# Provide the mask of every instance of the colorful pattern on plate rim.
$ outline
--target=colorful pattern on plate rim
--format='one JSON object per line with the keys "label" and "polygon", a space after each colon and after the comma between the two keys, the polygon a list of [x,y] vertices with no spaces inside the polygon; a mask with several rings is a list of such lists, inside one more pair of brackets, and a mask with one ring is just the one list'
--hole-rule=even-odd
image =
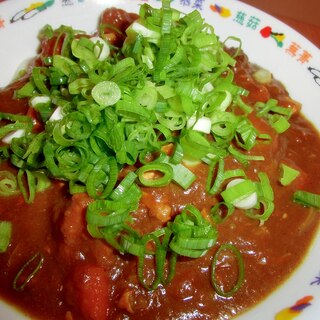
{"label": "colorful pattern on plate rim", "polygon": [[[295,304],[289,307],[285,308],[278,312],[275,316],[275,320],[292,320],[299,316],[306,308],[312,305],[311,301],[315,298],[311,295],[307,295],[295,302]],[[319,275],[315,276],[313,280],[310,283],[311,286],[320,286],[320,272]]]}
{"label": "colorful pattern on plate rim", "polygon": [[[294,40],[287,41],[286,35],[280,30],[274,30],[272,26],[268,25],[264,25],[262,19],[258,16],[249,14],[246,10],[239,10],[234,12],[226,6],[222,6],[216,3],[211,3],[209,7],[211,11],[217,14],[222,18],[227,19],[232,19],[232,22],[236,24],[240,27],[246,28],[253,31],[259,32],[262,38],[267,39],[273,39],[278,48],[282,48],[289,57],[302,65],[306,65],[308,71],[316,84],[320,87],[320,66],[316,67],[312,66],[312,60],[313,56],[309,51],[303,48],[301,44]],[[180,2],[192,2],[189,0],[180,0]]]}
{"label": "colorful pattern on plate rim", "polygon": [[296,301],[296,303],[294,305],[284,309],[279,312],[275,315],[275,320],[291,320],[295,318],[299,315],[300,315],[303,310],[311,305],[311,301],[313,300],[313,296],[306,296]]}
{"label": "colorful pattern on plate rim", "polygon": [[[173,0],[173,2],[178,2],[183,6],[199,10],[199,11],[208,10],[215,14],[219,15],[223,19],[231,19],[233,23],[239,27],[246,28],[252,31],[259,32],[262,38],[267,40],[270,39],[274,41],[276,46],[284,50],[288,57],[295,60],[299,64],[306,66],[307,70],[320,90],[320,66],[316,66],[312,65],[313,59],[312,53],[307,50],[296,40],[289,40],[281,30],[274,30],[272,26],[264,24],[262,19],[257,15],[252,15],[247,11],[248,9],[235,10],[234,12],[224,4],[222,5],[215,1],[205,0]],[[87,0],[47,0],[40,2],[33,2],[26,8],[22,8],[11,17],[8,19],[0,15],[0,31],[11,23],[30,19],[56,4],[60,4],[62,7],[76,5]],[[148,2],[148,0],[138,0],[141,2]],[[0,3],[5,1],[9,0],[0,0]]]}
{"label": "colorful pattern on plate rim", "polygon": [[[231,19],[232,22],[239,27],[245,28],[254,32],[258,32],[263,39],[270,39],[274,41],[276,46],[280,48],[292,59],[305,66],[313,79],[320,89],[320,66],[315,67],[312,63],[312,54],[307,50],[305,50],[301,44],[294,40],[289,40],[281,30],[274,30],[272,26],[264,24],[262,19],[257,15],[252,15],[244,9],[233,11],[232,9],[213,1],[207,0],[173,0],[173,2],[178,2],[183,6],[189,7],[201,11],[209,9],[212,13],[221,17],[221,19]],[[87,1],[85,0],[47,0],[40,2],[32,2],[27,7],[17,11],[12,17],[6,18],[0,15],[0,32],[11,24],[30,19],[58,3],[63,7],[75,5]],[[312,305],[311,301],[315,298],[311,295],[307,295],[298,300],[295,304],[279,311],[275,316],[275,320],[292,320],[298,316],[307,308]],[[309,284],[320,286],[320,274]],[[141,2],[148,2],[148,0],[138,0]],[[9,0],[0,0],[1,3]]]}

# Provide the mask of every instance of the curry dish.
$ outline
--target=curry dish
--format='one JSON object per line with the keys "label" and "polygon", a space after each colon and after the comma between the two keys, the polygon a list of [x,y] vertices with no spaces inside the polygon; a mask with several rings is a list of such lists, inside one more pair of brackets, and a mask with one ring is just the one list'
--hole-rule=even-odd
{"label": "curry dish", "polygon": [[[98,320],[133,319],[229,319],[247,310],[261,301],[286,279],[302,261],[317,230],[319,221],[320,165],[320,139],[317,131],[300,112],[301,105],[290,97],[283,85],[274,79],[269,72],[249,62],[247,56],[239,49],[224,47],[196,12],[185,16],[169,7],[169,1],[163,1],[162,9],[154,9],[145,3],[140,10],[140,16],[113,8],[106,9],[101,16],[97,33],[89,35],[64,26],[56,30],[46,27],[40,34],[40,52],[20,78],[0,91],[1,139],[1,177],[0,226],[8,226],[7,243],[0,254],[0,296],[34,319]],[[100,61],[106,45],[108,53]]]}

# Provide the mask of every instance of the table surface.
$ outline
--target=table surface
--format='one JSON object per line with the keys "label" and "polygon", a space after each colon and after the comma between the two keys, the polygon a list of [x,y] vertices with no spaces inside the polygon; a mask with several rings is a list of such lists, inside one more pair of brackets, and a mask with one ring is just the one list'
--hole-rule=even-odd
{"label": "table surface", "polygon": [[251,5],[268,13],[282,21],[297,31],[319,48],[320,48],[320,0],[304,0],[306,1],[298,0],[240,0],[243,2]]}

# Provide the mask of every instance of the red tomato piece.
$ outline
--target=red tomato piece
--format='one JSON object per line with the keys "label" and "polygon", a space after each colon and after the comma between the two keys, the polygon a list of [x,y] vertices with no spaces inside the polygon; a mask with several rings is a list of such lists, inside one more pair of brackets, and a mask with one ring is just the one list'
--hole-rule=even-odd
{"label": "red tomato piece", "polygon": [[76,268],[73,274],[72,281],[73,293],[75,297],[73,297],[74,302],[82,315],[87,320],[108,320],[109,297],[110,287],[110,282],[105,269],[99,266],[89,265],[81,265]]}

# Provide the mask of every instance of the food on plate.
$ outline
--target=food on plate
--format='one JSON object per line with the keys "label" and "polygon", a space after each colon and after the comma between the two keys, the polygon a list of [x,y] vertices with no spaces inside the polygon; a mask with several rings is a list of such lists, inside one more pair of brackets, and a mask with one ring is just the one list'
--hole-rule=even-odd
{"label": "food on plate", "polygon": [[156,9],[146,3],[141,5],[139,15],[108,7],[102,14],[97,32],[91,35],[64,25],[55,30],[46,25],[40,33],[40,52],[20,77],[7,87],[0,90],[1,143],[0,194],[0,265],[1,297],[38,319],[96,320],[117,319],[229,319],[243,312],[263,299],[285,280],[302,260],[318,228],[320,201],[320,162],[320,140],[318,132],[301,114],[301,105],[290,97],[282,84],[275,80],[270,72],[251,63],[241,49],[241,40],[238,48],[228,48],[228,39],[223,43],[197,11],[184,14],[172,8],[169,0],[163,0],[161,9]]}

